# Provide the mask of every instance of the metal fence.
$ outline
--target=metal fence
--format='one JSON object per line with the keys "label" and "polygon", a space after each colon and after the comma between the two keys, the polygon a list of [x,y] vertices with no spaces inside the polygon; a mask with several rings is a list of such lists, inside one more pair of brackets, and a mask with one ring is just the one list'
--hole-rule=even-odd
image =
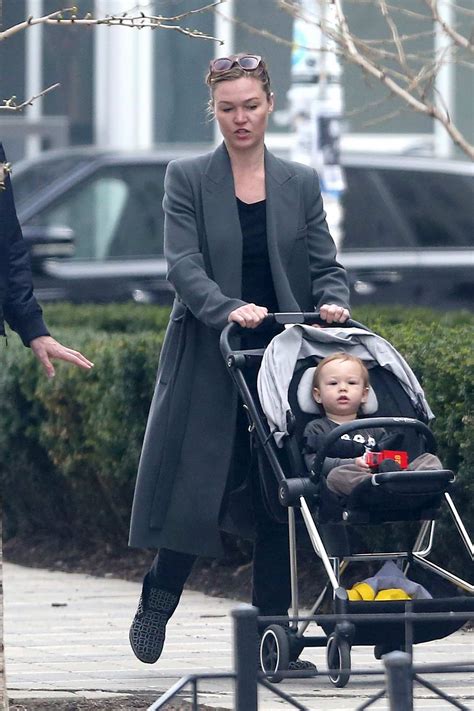
{"label": "metal fence", "polygon": [[[444,673],[472,673],[474,669],[474,660],[449,664],[414,665],[412,658],[413,636],[413,624],[420,621],[467,620],[471,618],[472,612],[417,613],[407,612],[384,616],[384,621],[399,621],[402,615],[405,626],[405,652],[395,651],[383,656],[383,667],[379,670],[370,669],[350,670],[351,676],[364,676],[381,677],[381,689],[352,711],[362,711],[369,708],[379,700],[386,696],[390,711],[413,711],[413,692],[415,683],[424,687],[451,706],[464,711],[471,711],[468,707],[424,678],[426,675]],[[181,679],[149,707],[148,711],[157,711],[165,708],[168,703],[187,687],[191,687],[191,702],[193,711],[199,711],[199,682],[203,680],[234,679],[234,711],[258,711],[258,685],[264,686],[291,706],[302,711],[311,711],[310,707],[305,706],[278,687],[269,682],[266,675],[258,669],[256,642],[258,635],[258,610],[248,605],[242,605],[232,611],[234,630],[234,671],[226,673],[204,673],[187,675]],[[325,672],[310,670],[280,672],[283,678],[315,678],[325,676]],[[319,615],[308,617],[298,617],[298,621],[310,621],[318,623],[339,623],[342,615]],[[344,620],[355,622],[380,621],[380,614],[344,614]],[[292,622],[292,617],[263,618],[266,622]]]}

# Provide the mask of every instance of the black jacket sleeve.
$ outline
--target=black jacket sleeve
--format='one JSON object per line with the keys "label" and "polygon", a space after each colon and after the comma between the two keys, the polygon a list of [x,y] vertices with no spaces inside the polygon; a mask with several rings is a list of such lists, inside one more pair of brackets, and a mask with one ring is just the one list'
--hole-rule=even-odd
{"label": "black jacket sleeve", "polygon": [[[28,251],[22,233],[15,209],[13,193],[10,179],[7,175],[4,184],[4,189],[0,190],[0,312],[2,328],[4,318],[13,330],[17,331],[25,345],[38,336],[50,335],[43,319],[41,308],[34,295],[31,269]],[[3,148],[0,143],[0,163],[7,162]]]}
{"label": "black jacket sleeve", "polygon": [[[355,459],[363,455],[367,447],[379,449],[382,438],[387,435],[382,428],[372,429],[364,428],[361,422],[361,428],[354,433],[360,435],[361,439],[350,437],[337,439],[330,447],[324,460],[322,472],[325,477],[335,467],[343,465],[353,464]],[[303,454],[307,468],[312,470],[316,454],[324,442],[326,437],[337,425],[324,416],[310,421],[305,428],[303,438]]]}

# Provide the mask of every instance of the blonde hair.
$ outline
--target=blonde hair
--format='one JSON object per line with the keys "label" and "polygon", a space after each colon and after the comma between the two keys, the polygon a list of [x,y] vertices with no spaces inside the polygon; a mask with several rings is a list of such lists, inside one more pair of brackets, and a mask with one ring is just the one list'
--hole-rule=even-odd
{"label": "blonde hair", "polygon": [[367,368],[361,359],[348,353],[338,352],[326,357],[320,361],[314,372],[313,381],[313,388],[319,388],[319,379],[322,368],[327,364],[334,361],[339,361],[343,362],[348,361],[358,364],[361,370],[363,382],[365,388],[369,388],[369,374]]}

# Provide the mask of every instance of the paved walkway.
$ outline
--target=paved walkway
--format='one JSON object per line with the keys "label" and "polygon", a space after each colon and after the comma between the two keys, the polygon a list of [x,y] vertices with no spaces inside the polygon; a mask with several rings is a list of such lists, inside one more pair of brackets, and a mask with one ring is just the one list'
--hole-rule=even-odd
{"label": "paved walkway", "polygon": [[[226,599],[212,598],[199,593],[186,591],[177,612],[168,626],[167,644],[159,663],[153,666],[143,665],[133,656],[128,644],[128,628],[141,590],[138,584],[115,579],[30,569],[6,563],[5,568],[5,633],[7,680],[11,701],[22,698],[94,698],[113,695],[153,693],[158,697],[181,677],[194,672],[230,671],[232,663],[231,610],[239,603]],[[357,708],[380,687],[380,682],[367,677],[353,677],[345,689],[335,689],[326,678],[285,681],[278,686],[311,709],[350,711]],[[458,632],[446,640],[420,645],[415,648],[415,662],[447,662],[472,660],[474,633]],[[228,709],[233,709],[233,690],[231,681],[205,680],[199,686],[201,703]],[[465,675],[445,674],[430,680],[460,700],[469,708],[474,709],[474,681]],[[352,660],[353,668],[381,668],[381,662],[375,661],[370,648],[354,648]],[[419,688],[417,694],[416,711],[450,708],[446,702],[435,700],[429,691]],[[259,692],[259,708],[263,711],[277,711],[290,707],[265,689]],[[324,651],[308,649],[303,654],[324,669]],[[370,707],[376,711],[389,708],[384,700]]]}

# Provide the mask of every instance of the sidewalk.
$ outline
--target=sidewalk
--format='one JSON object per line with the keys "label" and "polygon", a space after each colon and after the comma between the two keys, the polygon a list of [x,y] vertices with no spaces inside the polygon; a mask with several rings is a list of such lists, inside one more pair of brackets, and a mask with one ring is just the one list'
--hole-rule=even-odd
{"label": "sidewalk", "polygon": [[[185,591],[180,606],[169,624],[165,649],[159,662],[152,666],[142,664],[133,656],[128,643],[128,629],[141,590],[138,584],[115,579],[31,569],[6,563],[4,567],[5,603],[5,646],[8,687],[11,703],[16,699],[35,698],[94,699],[117,695],[161,694],[183,676],[198,672],[230,671],[232,667],[232,625],[230,612],[238,603],[229,599],[212,598],[196,592]],[[380,678],[353,677],[345,689],[335,689],[326,677],[285,682],[278,687],[311,709],[350,711],[359,706],[381,687]],[[443,663],[472,660],[474,648],[474,632],[458,632],[447,639],[417,646],[415,650],[415,663]],[[474,680],[466,675],[445,674],[426,678],[474,710]],[[199,687],[199,699],[202,704],[229,709],[233,709],[233,690],[231,681],[204,680]],[[446,702],[434,699],[430,691],[417,687],[415,711],[450,709]],[[381,669],[381,663],[374,659],[371,647],[353,649],[352,667]],[[288,709],[289,705],[263,689],[259,693],[259,708],[265,711]],[[303,657],[314,661],[321,670],[325,668],[324,649],[304,650]],[[387,710],[387,702],[381,701],[371,707],[376,711]]]}

